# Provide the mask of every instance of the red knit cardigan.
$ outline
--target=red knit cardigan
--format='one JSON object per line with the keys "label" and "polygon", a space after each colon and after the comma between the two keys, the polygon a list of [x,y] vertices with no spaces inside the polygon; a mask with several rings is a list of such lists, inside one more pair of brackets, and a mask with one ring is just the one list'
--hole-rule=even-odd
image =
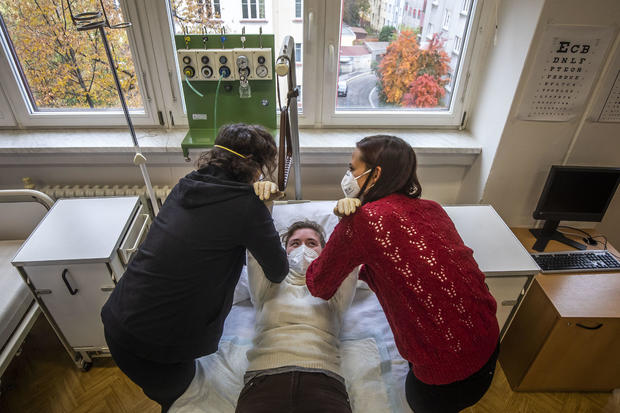
{"label": "red knit cardigan", "polygon": [[483,367],[494,351],[498,343],[499,329],[495,315],[496,303],[484,282],[484,276],[474,259],[472,250],[465,246],[451,220],[441,206],[433,201],[410,198],[404,195],[394,194],[366,204],[353,215],[342,219],[335,229],[322,253],[309,267],[306,274],[307,287],[314,296],[329,299],[349,273],[358,265],[363,264],[358,277],[367,282],[378,298],[393,332],[398,350],[403,357],[411,363],[413,372],[418,379],[428,384],[448,384],[468,377]]}

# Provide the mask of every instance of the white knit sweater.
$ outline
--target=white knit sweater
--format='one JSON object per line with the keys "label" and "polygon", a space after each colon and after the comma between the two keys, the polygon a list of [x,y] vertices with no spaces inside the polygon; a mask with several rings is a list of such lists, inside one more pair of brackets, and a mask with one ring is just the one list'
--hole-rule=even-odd
{"label": "white knit sweater", "polygon": [[357,283],[357,270],[349,275],[332,298],[328,301],[312,296],[306,286],[305,277],[291,270],[285,279],[279,284],[272,283],[265,276],[260,266],[252,256],[248,253],[248,279],[251,300],[256,310],[256,326],[252,349],[247,352],[249,364],[248,371],[266,370],[287,366],[296,366],[330,371],[341,376],[340,367],[340,347],[339,334],[344,314],[351,304]]}

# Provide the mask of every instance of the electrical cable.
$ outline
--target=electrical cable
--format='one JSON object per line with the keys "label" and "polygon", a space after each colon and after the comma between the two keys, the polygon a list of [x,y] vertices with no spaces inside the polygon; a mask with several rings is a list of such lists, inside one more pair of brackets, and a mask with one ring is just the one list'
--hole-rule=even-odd
{"label": "electrical cable", "polygon": [[217,105],[219,94],[220,85],[223,78],[221,74],[216,88],[215,100],[214,105],[214,132],[216,136],[217,134]]}
{"label": "electrical cable", "polygon": [[[608,240],[605,235],[595,235],[593,236],[589,233],[585,231],[578,228],[567,226],[558,226],[558,228],[566,228],[577,231],[587,236],[589,239],[594,240],[595,244],[589,244],[592,245],[603,244],[603,250],[609,251],[610,254],[616,258],[620,259],[620,257],[607,249]],[[579,237],[580,235],[573,233],[569,233],[558,231],[565,235],[569,235]],[[598,241],[597,242],[596,238],[602,238],[605,242]],[[584,237],[584,241],[589,242],[585,239]]]}

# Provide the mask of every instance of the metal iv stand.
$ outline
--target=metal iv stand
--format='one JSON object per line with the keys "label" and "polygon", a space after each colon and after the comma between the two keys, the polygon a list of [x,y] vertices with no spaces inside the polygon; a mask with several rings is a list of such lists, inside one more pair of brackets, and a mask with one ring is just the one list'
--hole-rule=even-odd
{"label": "metal iv stand", "polygon": [[155,217],[159,212],[159,208],[146,166],[146,159],[142,154],[130,116],[116,70],[105,29],[106,27],[112,29],[124,29],[132,26],[131,22],[124,22],[114,25],[110,25],[102,0],[100,0],[101,11],[85,12],[74,15],[71,6],[70,0],[67,0],[68,7],[72,20],[78,31],[99,30],[119,97],[126,121],[128,125],[134,145],[135,153],[133,163],[139,167],[143,177],[149,198],[150,198]]}
{"label": "metal iv stand", "polygon": [[[279,80],[276,85],[281,114],[280,123],[280,146],[279,169],[282,168],[284,177],[280,190],[285,190],[291,163],[292,161],[295,177],[295,196],[297,200],[302,200],[301,181],[300,146],[299,142],[298,111],[297,97],[299,96],[296,79],[295,54],[295,45],[293,37],[289,35],[284,38],[280,52],[276,62],[275,71],[278,76],[287,78],[288,91],[286,96],[287,100],[286,106],[282,107],[280,101],[280,95]],[[286,155],[283,146],[287,146]],[[286,139],[282,138],[286,135]],[[280,166],[284,162],[284,165]]]}

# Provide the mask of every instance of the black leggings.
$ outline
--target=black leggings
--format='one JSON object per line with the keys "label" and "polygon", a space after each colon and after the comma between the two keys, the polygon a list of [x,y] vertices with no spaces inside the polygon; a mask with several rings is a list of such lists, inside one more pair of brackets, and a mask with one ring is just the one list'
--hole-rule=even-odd
{"label": "black leggings", "polygon": [[186,361],[178,363],[164,364],[141,358],[117,344],[117,343],[110,339],[109,334],[105,331],[105,338],[112,357],[119,368],[135,383],[140,386],[147,396],[158,403],[162,406],[162,413],[166,413],[171,406],[185,391],[193,379],[195,374],[195,360]]}
{"label": "black leggings", "polygon": [[405,388],[407,401],[410,407],[417,413],[455,413],[475,404],[479,401],[490,387],[494,373],[499,350],[499,343],[488,361],[480,370],[463,380],[443,385],[431,385],[424,383],[414,376],[411,368],[407,376]]}

